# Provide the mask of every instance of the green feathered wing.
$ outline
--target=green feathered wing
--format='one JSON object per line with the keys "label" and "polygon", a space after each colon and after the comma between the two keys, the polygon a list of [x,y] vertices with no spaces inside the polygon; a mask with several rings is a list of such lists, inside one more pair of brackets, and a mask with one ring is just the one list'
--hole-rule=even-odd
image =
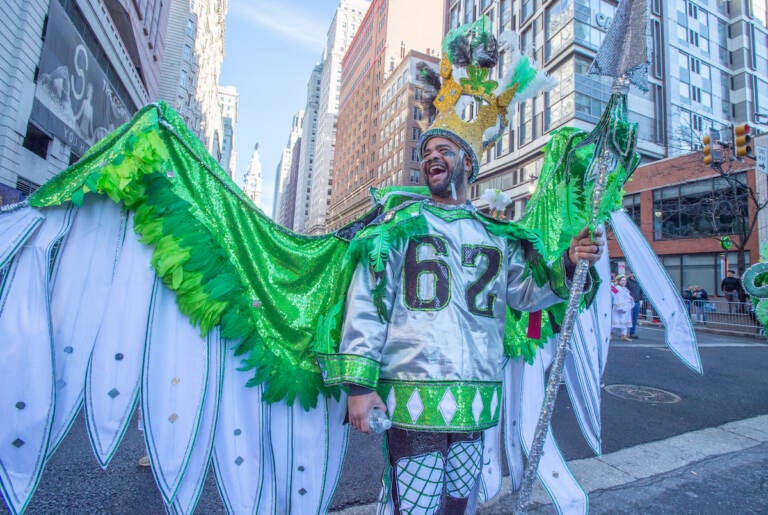
{"label": "green feathered wing", "polygon": [[[152,266],[167,286],[176,293],[178,307],[205,334],[218,325],[224,338],[237,343],[236,353],[242,355],[244,368],[254,373],[249,385],[264,384],[266,401],[297,400],[306,408],[314,406],[319,392],[332,393],[323,384],[315,359],[315,350],[331,351],[336,347],[343,315],[343,299],[353,271],[366,247],[374,266],[392,237],[407,238],[413,228],[407,227],[402,234],[379,234],[375,227],[361,233],[366,244],[349,245],[351,237],[379,212],[404,202],[413,191],[404,195],[377,193],[378,210],[332,234],[314,237],[297,234],[271,221],[236,186],[173,110],[162,102],[142,108],[133,119],[96,144],[78,162],[48,182],[28,200],[36,208],[71,202],[80,206],[86,194],[104,194],[135,213],[135,228],[144,243],[153,247]],[[586,219],[584,174],[593,155],[594,146],[578,146],[588,135],[571,128],[555,132],[546,150],[540,189],[534,196],[520,225],[488,221],[488,226],[517,237],[529,235],[546,263],[554,262]],[[541,340],[526,339],[528,314],[509,312],[506,346],[507,355],[532,360],[536,348],[552,331],[547,317],[543,317]],[[621,197],[618,193],[606,196],[606,214]],[[632,126],[613,123],[626,134],[633,135]],[[558,306],[549,310],[558,318]]]}
{"label": "green feathered wing", "polygon": [[305,409],[315,405],[318,392],[325,391],[312,351],[318,320],[343,298],[353,271],[344,259],[349,242],[337,234],[312,237],[296,234],[270,220],[236,186],[172,109],[161,103],[143,108],[134,118],[91,148],[80,161],[49,181],[28,200],[33,207],[53,206],[69,201],[81,205],[85,194],[104,194],[135,213],[135,228],[144,243],[153,247],[152,266],[164,283],[176,293],[178,307],[205,334],[218,325],[224,338],[237,343],[236,353],[242,355],[244,368],[255,371],[249,385],[263,383],[265,400],[294,402],[297,397]]}

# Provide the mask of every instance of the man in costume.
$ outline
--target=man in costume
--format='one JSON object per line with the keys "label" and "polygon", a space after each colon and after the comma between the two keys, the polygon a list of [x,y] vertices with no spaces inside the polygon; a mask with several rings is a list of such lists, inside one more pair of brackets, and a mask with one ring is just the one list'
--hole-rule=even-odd
{"label": "man in costume", "polygon": [[388,462],[381,502],[396,513],[463,513],[481,470],[482,431],[499,423],[506,307],[522,311],[536,311],[564,301],[568,295],[568,280],[579,258],[595,264],[603,249],[600,231],[591,238],[586,228],[572,240],[569,250],[554,264],[543,263],[527,233],[515,225],[484,217],[468,201],[468,185],[477,178],[479,167],[476,148],[482,148],[480,139],[475,149],[468,141],[474,132],[459,118],[452,109],[440,112],[433,126],[422,135],[419,144],[421,170],[431,197],[405,202],[382,215],[372,226],[387,244],[376,248],[383,256],[384,266],[359,264],[349,287],[340,347],[332,365],[323,364],[326,383],[345,383],[349,388],[348,406],[350,423],[359,430],[370,433],[369,418],[374,407],[387,412],[393,423],[386,435]]}
{"label": "man in costume", "polygon": [[[499,55],[484,18],[448,34],[435,104],[440,114],[419,145],[430,196],[386,195],[369,216],[336,233],[317,238],[293,234],[267,219],[234,184],[179,117],[163,102],[143,108],[133,120],[92,147],[79,162],[50,181],[23,204],[0,214],[0,271],[4,272],[0,332],[5,338],[0,361],[2,440],[12,445],[0,446],[0,492],[14,515],[26,509],[51,454],[60,444],[83,405],[92,449],[104,468],[114,456],[140,397],[151,466],[168,512],[193,513],[212,463],[226,511],[234,513],[326,513],[332,501],[348,440],[343,422],[346,403],[321,384],[349,384],[351,423],[365,432],[371,407],[385,407],[395,426],[386,437],[390,456],[384,502],[401,511],[462,511],[477,480],[482,445],[480,431],[498,424],[502,396],[499,373],[504,356],[526,358],[505,368],[506,440],[510,477],[520,479],[524,448],[534,464],[537,453],[550,472],[539,476],[561,513],[586,513],[586,494],[575,483],[553,441],[543,456],[531,436],[547,397],[541,389],[553,345],[540,321],[505,309],[532,310],[564,299],[568,264],[580,259],[577,278],[602,249],[581,233],[566,252],[572,235],[589,220],[579,199],[594,199],[596,169],[608,172],[612,189],[595,208],[594,226],[610,217],[617,240],[631,264],[636,256],[638,277],[667,331],[667,344],[692,370],[701,371],[694,333],[670,279],[630,218],[621,212],[621,186],[640,159],[635,152],[636,125],[626,123],[626,91],[614,93],[594,133],[565,128],[555,131],[545,151],[539,189],[527,206],[523,224],[502,223],[478,213],[467,201],[467,184],[478,176],[477,157],[502,133],[510,101],[537,91],[538,74],[508,47],[503,54],[508,75],[497,83],[488,72]],[[606,331],[597,301],[572,336],[573,375],[564,375],[585,439],[599,453],[600,376],[606,352],[585,339]],[[625,48],[645,61],[644,7],[631,0],[618,8],[607,48]],[[483,474],[486,501],[499,492],[500,455],[488,438],[488,464]],[[622,77],[636,60],[610,58],[600,70]],[[759,282],[765,267],[745,273],[750,294],[765,297]],[[510,342],[515,316],[532,330],[529,337]],[[357,271],[347,301],[346,328],[341,339],[339,318],[353,269]],[[761,299],[755,313],[765,324],[768,300]],[[555,323],[568,318],[557,314],[560,303],[548,311]],[[466,95],[473,97],[475,110],[456,102]],[[474,111],[475,121],[464,123],[459,112]],[[622,36],[627,26],[636,39],[628,44]],[[603,148],[620,161],[605,164]],[[467,71],[454,81],[452,65]]]}

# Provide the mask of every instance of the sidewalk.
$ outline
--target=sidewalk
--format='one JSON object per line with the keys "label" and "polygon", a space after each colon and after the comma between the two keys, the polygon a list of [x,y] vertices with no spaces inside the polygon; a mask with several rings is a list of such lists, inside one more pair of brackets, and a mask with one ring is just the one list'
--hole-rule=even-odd
{"label": "sidewalk", "polygon": [[[764,513],[768,504],[768,414],[758,417],[729,423],[721,426],[683,434],[664,440],[636,446],[598,457],[573,461],[569,464],[577,479],[589,494],[591,513],[732,513]],[[479,510],[480,514],[509,514],[513,505],[509,481],[506,477],[502,494]],[[556,513],[543,489],[537,485],[532,496],[533,505],[529,514],[549,514]]]}
{"label": "sidewalk", "polygon": [[[768,414],[698,431],[694,431],[663,440],[628,448],[598,457],[571,461],[569,465],[577,479],[588,493],[591,514],[654,514],[765,513],[768,505]],[[509,478],[505,476],[500,495],[477,511],[482,515],[510,515],[514,504]],[[556,512],[544,490],[537,484],[533,492],[530,514],[552,514]],[[376,513],[375,503],[333,512],[339,515],[360,515]]]}

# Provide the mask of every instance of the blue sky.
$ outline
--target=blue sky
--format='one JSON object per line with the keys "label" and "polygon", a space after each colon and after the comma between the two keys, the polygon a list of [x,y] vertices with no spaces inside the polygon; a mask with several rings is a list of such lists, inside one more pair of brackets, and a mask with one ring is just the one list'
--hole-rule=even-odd
{"label": "blue sky", "polygon": [[249,164],[254,144],[258,141],[264,180],[262,202],[267,214],[271,214],[274,193],[275,171],[289,134],[293,114],[305,106],[307,82],[314,65],[321,60],[327,32],[339,0],[229,0],[226,21],[225,55],[219,84],[235,86],[239,93],[239,118],[236,128],[237,182]]}

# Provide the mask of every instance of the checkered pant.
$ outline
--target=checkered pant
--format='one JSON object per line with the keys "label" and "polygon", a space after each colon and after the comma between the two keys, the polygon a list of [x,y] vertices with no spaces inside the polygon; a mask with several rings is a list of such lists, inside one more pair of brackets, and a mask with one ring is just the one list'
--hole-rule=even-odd
{"label": "checkered pant", "polygon": [[389,457],[389,494],[395,513],[412,514],[463,514],[466,508],[468,498],[477,481],[481,469],[482,445],[482,433],[447,433],[407,431],[394,428],[386,432],[386,441]]}

